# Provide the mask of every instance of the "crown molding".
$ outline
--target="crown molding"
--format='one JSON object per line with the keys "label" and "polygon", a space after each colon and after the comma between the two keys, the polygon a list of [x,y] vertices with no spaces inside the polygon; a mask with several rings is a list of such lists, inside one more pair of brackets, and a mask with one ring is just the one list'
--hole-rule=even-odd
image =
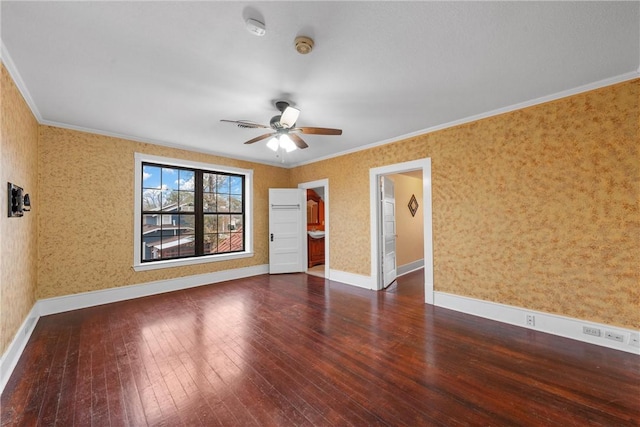
{"label": "crown molding", "polygon": [[298,167],[341,156],[401,141],[418,136],[446,129],[487,118],[522,109],[579,94],[635,79],[640,77],[640,67],[638,70],[598,81],[563,91],[497,109],[438,125],[384,140],[334,154],[322,157],[309,161],[288,165],[289,168]]}
{"label": "crown molding", "polygon": [[36,104],[31,95],[6,47],[4,42],[0,42],[0,50],[1,60],[22,96],[37,120],[41,124],[43,120],[42,116],[37,107]]}
{"label": "crown molding", "polygon": [[38,109],[4,43],[0,41],[0,59],[1,59],[39,124],[51,126],[122,139],[162,146],[249,162],[288,169],[302,166],[397,142],[487,118],[556,100],[635,79],[640,77],[640,67],[635,71],[594,82],[563,91],[471,116],[427,128],[351,149],[303,162],[287,164],[257,160],[252,158],[238,157],[231,157],[227,154],[186,146],[182,144],[150,139],[145,139],[134,136],[67,124],[44,119]]}

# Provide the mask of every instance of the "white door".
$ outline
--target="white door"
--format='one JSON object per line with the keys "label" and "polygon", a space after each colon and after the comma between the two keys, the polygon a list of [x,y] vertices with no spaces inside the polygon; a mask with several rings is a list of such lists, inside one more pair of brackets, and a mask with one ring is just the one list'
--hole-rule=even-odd
{"label": "white door", "polygon": [[305,272],[305,261],[307,257],[306,236],[306,202],[305,191],[301,189],[269,189],[269,273],[273,274],[297,272]]}
{"label": "white door", "polygon": [[395,201],[394,184],[392,180],[382,175],[380,184],[381,188],[382,235],[382,250],[381,275],[383,279],[383,288],[389,286],[397,277],[396,254],[396,233],[395,210]]}

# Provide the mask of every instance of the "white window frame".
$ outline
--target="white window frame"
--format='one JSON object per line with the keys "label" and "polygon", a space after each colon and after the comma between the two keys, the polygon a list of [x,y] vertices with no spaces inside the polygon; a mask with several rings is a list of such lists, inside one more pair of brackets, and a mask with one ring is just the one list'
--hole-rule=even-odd
{"label": "white window frame", "polygon": [[[253,170],[191,161],[157,156],[141,153],[135,153],[134,180],[134,242],[133,265],[134,271],[142,271],[223,261],[250,257],[254,256],[253,247],[253,183]],[[226,254],[215,254],[196,257],[142,262],[141,241],[142,208],[141,204],[142,190],[142,164],[147,162],[170,166],[198,169],[216,172],[223,172],[242,175],[245,177],[244,184],[244,203],[245,251],[237,252]]]}

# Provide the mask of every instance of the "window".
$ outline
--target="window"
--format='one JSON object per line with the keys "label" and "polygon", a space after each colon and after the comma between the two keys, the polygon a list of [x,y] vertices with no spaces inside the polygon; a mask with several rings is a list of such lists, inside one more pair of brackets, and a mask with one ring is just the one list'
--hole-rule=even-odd
{"label": "window", "polygon": [[145,155],[136,154],[136,235],[134,265],[136,270],[223,260],[251,255],[251,232],[250,203],[252,171]]}

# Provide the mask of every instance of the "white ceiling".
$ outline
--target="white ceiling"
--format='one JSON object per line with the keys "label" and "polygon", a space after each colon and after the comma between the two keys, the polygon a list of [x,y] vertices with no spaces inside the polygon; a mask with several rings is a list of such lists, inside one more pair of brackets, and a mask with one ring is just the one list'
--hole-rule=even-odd
{"label": "white ceiling", "polygon": [[[591,87],[640,76],[640,2],[342,2],[149,2],[1,2],[2,57],[40,122],[290,167],[453,123]],[[303,135],[311,147],[278,157],[265,146],[266,140],[248,146],[242,142],[264,133],[264,129],[240,129],[219,119],[250,120],[266,124],[277,111],[271,102],[286,97],[302,110],[297,125],[342,128],[343,136]],[[293,39],[300,34],[314,38],[315,48],[308,56],[296,53]],[[259,38],[244,28],[247,17],[265,22],[266,34]]]}

